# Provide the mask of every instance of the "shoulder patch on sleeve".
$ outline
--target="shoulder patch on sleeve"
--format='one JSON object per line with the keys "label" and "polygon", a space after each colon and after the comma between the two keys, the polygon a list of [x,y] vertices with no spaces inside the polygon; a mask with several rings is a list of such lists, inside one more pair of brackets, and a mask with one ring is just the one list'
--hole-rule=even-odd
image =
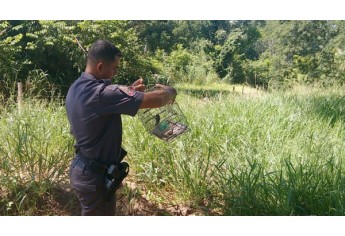
{"label": "shoulder patch on sleeve", "polygon": [[136,91],[135,91],[134,87],[130,86],[118,86],[118,87],[121,91],[129,96],[134,96]]}
{"label": "shoulder patch on sleeve", "polygon": [[114,91],[118,88],[118,85],[109,85],[105,87],[108,89]]}

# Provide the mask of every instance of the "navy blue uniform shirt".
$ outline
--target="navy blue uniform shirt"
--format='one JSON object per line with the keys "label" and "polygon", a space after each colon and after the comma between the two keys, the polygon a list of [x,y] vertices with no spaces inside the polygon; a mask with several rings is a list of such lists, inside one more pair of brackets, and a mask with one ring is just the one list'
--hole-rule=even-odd
{"label": "navy blue uniform shirt", "polygon": [[98,80],[93,75],[83,72],[79,78],[73,83],[69,89],[66,99],[66,106],[67,114],[70,125],[71,133],[74,137],[76,141],[75,146],[83,156],[100,160],[105,163],[117,163],[121,149],[122,137],[122,127],[121,114],[135,116],[145,95],[141,92],[136,91],[131,87],[110,84],[112,80]]}

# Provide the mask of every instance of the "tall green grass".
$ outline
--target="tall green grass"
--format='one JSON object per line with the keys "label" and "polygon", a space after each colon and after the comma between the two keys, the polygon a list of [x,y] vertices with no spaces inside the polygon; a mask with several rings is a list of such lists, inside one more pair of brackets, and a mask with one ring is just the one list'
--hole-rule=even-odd
{"label": "tall green grass", "polygon": [[172,201],[191,205],[203,210],[203,214],[248,215],[344,215],[345,179],[343,178],[345,153],[344,134],[344,93],[340,88],[326,91],[319,90],[306,92],[296,91],[284,94],[275,93],[258,96],[240,96],[232,92],[215,94],[210,97],[199,99],[189,95],[179,95],[177,101],[188,118],[191,131],[184,136],[171,143],[166,143],[146,134],[137,119],[126,119],[125,139],[127,148],[131,154],[130,159],[138,179],[145,182],[151,192],[154,191],[164,196],[158,199],[174,196]]}
{"label": "tall green grass", "polygon": [[55,184],[66,182],[67,172],[70,160],[73,154],[73,140],[70,135],[64,105],[58,102],[48,102],[26,99],[20,112],[15,104],[9,105],[2,109],[0,123],[0,158],[1,207],[0,211],[8,215],[15,214],[32,214],[37,206],[39,198]]}
{"label": "tall green grass", "polygon": [[[124,146],[129,153],[126,159],[131,165],[130,177],[149,200],[164,205],[187,205],[203,215],[345,215],[345,198],[344,160],[345,156],[344,127],[344,88],[316,89],[300,89],[282,93],[267,93],[254,91],[243,95],[241,91],[233,90],[233,86],[196,86],[180,85],[177,101],[187,117],[189,123],[190,131],[173,141],[167,143],[147,133],[138,118],[124,116]],[[1,214],[11,215],[15,214],[26,215],[35,214],[40,197],[54,185],[68,181],[68,170],[69,162],[73,155],[73,140],[70,134],[64,106],[58,102],[47,102],[26,99],[23,110],[19,112],[15,104],[2,107],[0,118],[0,152]]]}

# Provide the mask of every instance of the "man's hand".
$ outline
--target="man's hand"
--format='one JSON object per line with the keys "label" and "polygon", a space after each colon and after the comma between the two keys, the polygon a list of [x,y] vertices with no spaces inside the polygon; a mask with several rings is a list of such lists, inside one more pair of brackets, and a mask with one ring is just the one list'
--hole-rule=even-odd
{"label": "man's hand", "polygon": [[168,104],[174,104],[177,93],[176,89],[170,86],[160,84],[156,84],[155,87],[156,89],[152,91],[144,93],[144,98],[140,106],[140,109],[149,108],[155,108],[162,107]]}
{"label": "man's hand", "polygon": [[132,85],[136,91],[144,92],[145,90],[145,85],[143,83],[143,79],[141,77],[136,81],[132,84]]}
{"label": "man's hand", "polygon": [[170,94],[170,100],[169,104],[173,104],[175,101],[176,95],[177,97],[177,93],[176,89],[170,86],[168,86],[160,84],[156,84],[155,86],[166,91]]}

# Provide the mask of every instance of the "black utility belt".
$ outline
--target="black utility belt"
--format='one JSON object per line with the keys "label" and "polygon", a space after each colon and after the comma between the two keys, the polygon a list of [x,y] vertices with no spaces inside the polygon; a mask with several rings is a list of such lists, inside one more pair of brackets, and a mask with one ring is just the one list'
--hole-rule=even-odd
{"label": "black utility belt", "polygon": [[106,191],[105,198],[110,200],[111,196],[113,196],[115,192],[120,186],[125,177],[128,175],[129,171],[129,164],[126,162],[122,162],[118,164],[106,165],[99,161],[80,155],[82,154],[77,154],[76,159],[80,161],[92,172],[104,174],[105,178],[105,186]]}
{"label": "black utility belt", "polygon": [[120,178],[122,174],[120,173],[122,172],[129,168],[129,167],[128,163],[124,162],[122,162],[118,164],[109,164],[107,165],[100,161],[90,158],[84,156],[80,154],[77,154],[76,159],[79,159],[91,172],[105,174],[107,177],[112,178]]}
{"label": "black utility belt", "polygon": [[101,162],[97,160],[92,159],[84,156],[78,153],[76,157],[77,161],[81,161],[87,168],[89,170],[92,172],[99,173],[105,173],[106,169],[107,169],[106,165],[105,165]]}

